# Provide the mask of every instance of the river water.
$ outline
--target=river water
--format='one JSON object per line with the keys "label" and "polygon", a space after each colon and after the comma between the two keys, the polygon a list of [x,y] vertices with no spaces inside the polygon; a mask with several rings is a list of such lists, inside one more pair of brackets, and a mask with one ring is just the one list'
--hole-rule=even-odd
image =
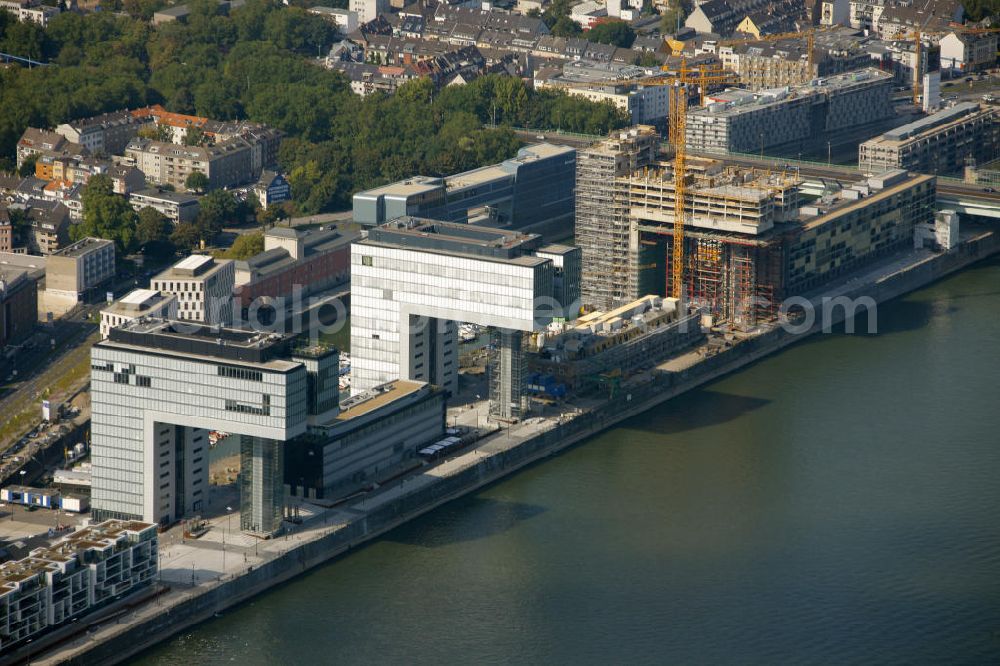
{"label": "river water", "polygon": [[991,261],[880,308],[877,335],[822,335],[639,417],[470,497],[451,503],[340,559],[164,644],[137,660],[143,663],[337,664],[410,663],[1000,663],[1000,261]]}

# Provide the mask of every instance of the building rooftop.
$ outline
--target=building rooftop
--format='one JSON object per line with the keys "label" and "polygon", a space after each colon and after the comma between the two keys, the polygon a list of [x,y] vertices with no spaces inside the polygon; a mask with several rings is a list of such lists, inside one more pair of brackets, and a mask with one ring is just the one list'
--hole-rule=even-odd
{"label": "building rooftop", "polygon": [[435,177],[421,176],[415,176],[404,180],[400,181],[369,190],[359,194],[374,196],[382,195],[407,196],[433,191],[442,187],[444,183],[444,179]]}
{"label": "building rooftop", "polygon": [[873,68],[866,69],[815,79],[809,84],[792,88],[784,88],[758,91],[752,94],[752,100],[745,90],[728,89],[722,93],[713,94],[711,98],[720,102],[691,110],[689,116],[707,116],[722,117],[757,111],[769,106],[783,104],[825,93],[838,93],[854,87],[879,82],[888,84],[892,80],[893,74]]}
{"label": "building rooftop", "polygon": [[541,246],[541,236],[514,231],[432,220],[406,216],[391,221],[370,230],[366,239],[359,244],[384,245],[458,255],[510,261],[520,258]]}
{"label": "building rooftop", "polygon": [[875,141],[899,142],[916,137],[916,136],[934,128],[953,122],[980,111],[980,104],[971,102],[960,102],[954,106],[937,112],[931,115],[893,129],[871,140]]}
{"label": "building rooftop", "polygon": [[109,305],[101,310],[102,314],[107,313],[134,316],[138,316],[166,303],[176,299],[174,295],[164,294],[159,291],[150,289],[136,289],[117,301]]}
{"label": "building rooftop", "polygon": [[371,412],[410,394],[417,392],[427,384],[421,382],[405,380],[394,380],[358,395],[350,397],[341,403],[341,410],[334,420],[342,422],[356,418]]}
{"label": "building rooftop", "polygon": [[232,260],[219,259],[206,255],[190,255],[171,267],[162,272],[153,278],[154,281],[171,279],[175,280],[196,278],[205,279],[228,264]]}
{"label": "building rooftop", "polygon": [[[934,179],[934,176],[921,174],[909,174],[900,170],[895,170],[869,179],[864,183],[860,184],[861,187],[868,186],[873,190],[870,195],[853,200],[841,198],[817,202],[819,206],[803,207],[800,217],[803,222],[803,228],[808,229],[820,226],[839,216],[851,211],[867,207],[878,201],[890,197],[908,187]],[[807,212],[811,208],[818,209],[819,214],[813,215]]]}
{"label": "building rooftop", "polygon": [[199,201],[199,197],[188,193],[157,189],[150,188],[134,192],[129,196],[153,200],[165,201],[180,204]]}
{"label": "building rooftop", "polygon": [[105,347],[123,347],[146,351],[161,351],[185,358],[200,360],[241,362],[285,373],[301,365],[288,360],[289,338],[275,333],[202,325],[191,322],[173,321],[155,317],[141,317],[111,330],[108,339],[96,344]]}
{"label": "building rooftop", "polygon": [[64,248],[53,254],[53,256],[76,258],[95,251],[114,245],[113,241],[91,237],[87,237],[76,242]]}

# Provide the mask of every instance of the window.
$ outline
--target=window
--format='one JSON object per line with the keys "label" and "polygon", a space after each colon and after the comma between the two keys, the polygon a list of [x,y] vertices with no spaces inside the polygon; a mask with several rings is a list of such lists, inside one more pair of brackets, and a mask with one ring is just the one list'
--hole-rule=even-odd
{"label": "window", "polygon": [[373,260],[372,256],[366,255],[362,257],[362,265],[367,266],[373,266]]}
{"label": "window", "polygon": [[262,372],[245,368],[229,366],[220,366],[218,368],[218,375],[224,377],[239,379],[243,379],[261,382],[263,377]]}

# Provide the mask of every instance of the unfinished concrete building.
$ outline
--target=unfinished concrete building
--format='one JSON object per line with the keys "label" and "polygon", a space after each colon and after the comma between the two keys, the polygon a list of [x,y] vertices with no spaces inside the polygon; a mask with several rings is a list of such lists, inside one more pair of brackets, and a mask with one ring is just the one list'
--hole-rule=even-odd
{"label": "unfinished concrete building", "polygon": [[654,127],[640,125],[613,133],[608,139],[578,152],[576,172],[576,214],[575,229],[576,241],[582,251],[582,270],[581,295],[584,305],[607,310],[639,297],[634,287],[620,282],[619,278],[627,274],[626,253],[629,230],[627,209],[616,200],[612,186],[616,177],[628,176],[638,169],[652,163],[656,159],[660,138]]}
{"label": "unfinished concrete building", "polygon": [[863,173],[871,174],[893,169],[902,169],[943,175],[961,172],[970,159],[976,162],[988,162],[997,158],[1000,150],[1000,108],[968,102],[963,102],[925,118],[901,126],[863,143],[859,147],[859,168]]}
{"label": "unfinished concrete building", "polygon": [[599,296],[583,303],[601,310],[621,307],[648,293],[684,299],[685,305],[711,317],[712,323],[743,331],[774,318],[784,297],[812,289],[881,256],[913,245],[914,226],[933,221],[935,178],[898,171],[874,177],[805,205],[800,200],[798,178],[792,173],[761,171],[726,166],[718,160],[690,158],[685,176],[683,294],[672,293],[671,283],[676,189],[672,162],[657,161],[604,182],[602,188],[578,189],[578,208],[593,207],[596,220],[604,220],[584,242],[583,292]]}
{"label": "unfinished concrete building", "polygon": [[893,116],[891,95],[892,75],[873,68],[815,80],[808,85],[792,89],[783,88],[755,93],[743,90],[730,90],[709,96],[707,106],[688,111],[686,122],[686,142],[688,151],[710,153],[762,153],[776,149],[800,149],[814,146],[839,132],[880,122]]}

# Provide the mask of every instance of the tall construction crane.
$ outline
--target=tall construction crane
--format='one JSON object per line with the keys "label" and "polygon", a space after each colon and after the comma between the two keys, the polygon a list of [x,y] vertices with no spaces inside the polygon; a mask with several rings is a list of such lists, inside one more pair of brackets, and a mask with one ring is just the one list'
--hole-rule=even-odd
{"label": "tall construction crane", "polygon": [[670,105],[669,132],[670,141],[675,150],[674,181],[675,192],[673,237],[671,295],[680,300],[683,307],[684,236],[686,185],[686,118],[688,95],[685,81],[677,80],[672,87],[673,98]]}
{"label": "tall construction crane", "polygon": [[922,91],[922,50],[923,46],[922,37],[930,35],[946,35],[953,32],[959,34],[984,34],[1000,32],[1000,28],[968,28],[958,26],[945,30],[926,31],[918,27],[906,32],[897,33],[892,39],[904,41],[913,40],[914,48],[914,78],[912,86],[914,106],[920,106],[920,98]]}

